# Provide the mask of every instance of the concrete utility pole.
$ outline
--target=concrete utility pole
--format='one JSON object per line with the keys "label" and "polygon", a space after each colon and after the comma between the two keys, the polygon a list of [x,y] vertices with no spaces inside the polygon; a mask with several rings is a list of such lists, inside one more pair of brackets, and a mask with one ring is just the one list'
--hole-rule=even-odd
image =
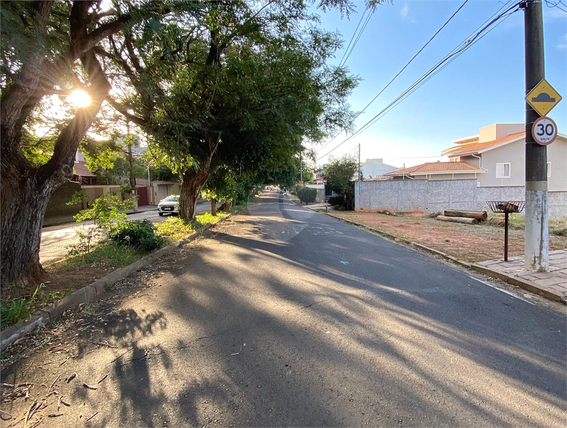
{"label": "concrete utility pole", "polygon": [[[525,179],[525,269],[535,271],[547,271],[549,267],[549,246],[547,174],[547,147],[536,143],[532,135],[532,124],[540,115],[526,102],[526,114]],[[526,96],[545,76],[542,5],[541,0],[527,0],[520,5],[524,8],[525,40],[525,82]]]}
{"label": "concrete utility pole", "polygon": [[358,181],[362,181],[362,177],[361,162],[361,145],[359,142],[358,149]]}

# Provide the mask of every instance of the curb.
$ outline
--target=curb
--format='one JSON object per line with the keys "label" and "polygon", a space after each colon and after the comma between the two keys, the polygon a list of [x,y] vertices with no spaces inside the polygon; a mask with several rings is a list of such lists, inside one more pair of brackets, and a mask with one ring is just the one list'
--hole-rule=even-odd
{"label": "curb", "polygon": [[[102,297],[110,287],[119,281],[140,270],[147,265],[180,247],[182,245],[193,240],[213,226],[211,223],[207,223],[197,231],[179,240],[143,257],[131,264],[118,269],[97,280],[89,285],[84,287],[40,310],[28,320],[21,321],[14,325],[5,329],[1,332],[0,351],[2,351],[17,340],[22,337],[32,332],[37,328],[42,327],[56,320],[64,312],[69,309],[75,309],[81,304],[87,304]],[[218,224],[232,217],[232,214],[229,214],[214,224]]]}
{"label": "curb", "polygon": [[533,293],[562,304],[567,305],[567,296],[537,287],[527,281],[517,278],[512,277],[503,273],[495,271],[475,263],[468,263],[460,260],[455,257],[412,241],[398,237],[389,233],[380,231],[364,225],[348,220],[333,216],[327,213],[313,210],[315,212],[319,212],[328,216],[366,230],[393,241],[397,243],[401,243],[409,246],[418,248],[425,251],[439,256],[466,268],[468,268],[488,276],[505,281],[510,284],[521,288]]}

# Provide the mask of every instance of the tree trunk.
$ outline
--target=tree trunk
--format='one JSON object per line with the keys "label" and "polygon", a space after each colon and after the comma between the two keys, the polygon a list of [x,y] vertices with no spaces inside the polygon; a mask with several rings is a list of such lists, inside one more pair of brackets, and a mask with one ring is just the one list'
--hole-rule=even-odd
{"label": "tree trunk", "polygon": [[50,197],[60,184],[55,178],[47,181],[39,180],[36,174],[37,170],[33,170],[26,174],[3,174],[2,179],[1,208],[2,216],[1,220],[2,252],[0,274],[3,285],[18,283],[25,284],[36,284],[44,281],[47,275],[40,264],[39,255],[43,219]]}
{"label": "tree trunk", "polygon": [[217,200],[214,198],[212,198],[210,202],[211,204],[211,214],[212,216],[216,216],[217,214]]}
{"label": "tree trunk", "polygon": [[440,221],[453,222],[467,224],[475,224],[479,222],[479,220],[474,218],[458,217],[451,217],[440,215],[435,218]]}
{"label": "tree trunk", "polygon": [[484,222],[487,218],[487,211],[462,210],[458,210],[450,209],[444,211],[444,216],[451,217],[460,217],[473,218]]}
{"label": "tree trunk", "polygon": [[179,216],[184,219],[189,220],[193,220],[195,216],[196,205],[202,188],[207,181],[210,175],[209,169],[202,168],[197,171],[191,167],[182,174],[182,179],[179,210]]}
{"label": "tree trunk", "polygon": [[230,211],[230,207],[231,205],[230,200],[229,202],[225,202],[221,205],[220,210],[227,213]]}

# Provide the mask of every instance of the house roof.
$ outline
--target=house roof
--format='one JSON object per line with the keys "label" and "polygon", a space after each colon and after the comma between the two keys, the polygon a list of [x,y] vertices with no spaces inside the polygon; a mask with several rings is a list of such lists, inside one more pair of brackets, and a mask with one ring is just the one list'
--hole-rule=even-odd
{"label": "house roof", "polygon": [[456,145],[443,151],[441,155],[452,157],[461,156],[471,154],[480,153],[494,148],[503,145],[525,138],[525,132],[517,132],[498,139],[483,142],[479,142],[479,137],[469,138],[462,140],[455,141]]}
{"label": "house roof", "polygon": [[468,173],[472,172],[481,173],[486,172],[482,169],[466,162],[439,162],[431,162],[407,168],[402,168],[386,173],[385,175],[390,176],[413,175],[443,174],[446,173]]}
{"label": "house roof", "polygon": [[76,162],[74,163],[74,167],[75,175],[76,175],[80,177],[96,177],[96,174],[92,173],[86,166],[85,163],[80,162]]}

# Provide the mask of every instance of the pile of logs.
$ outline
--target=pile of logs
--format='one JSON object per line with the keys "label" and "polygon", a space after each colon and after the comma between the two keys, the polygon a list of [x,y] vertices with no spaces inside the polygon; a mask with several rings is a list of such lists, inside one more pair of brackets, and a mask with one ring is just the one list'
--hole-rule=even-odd
{"label": "pile of logs", "polygon": [[476,224],[487,220],[487,211],[456,210],[445,210],[443,215],[437,216],[437,220],[450,222],[454,222],[468,224]]}

